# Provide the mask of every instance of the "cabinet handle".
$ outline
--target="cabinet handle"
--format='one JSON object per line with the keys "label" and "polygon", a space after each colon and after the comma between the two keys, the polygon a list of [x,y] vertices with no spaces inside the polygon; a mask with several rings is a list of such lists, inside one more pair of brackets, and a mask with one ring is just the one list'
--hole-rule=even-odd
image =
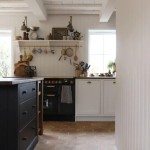
{"label": "cabinet handle", "polygon": [[35,128],[37,127],[32,127],[33,130],[37,129]]}
{"label": "cabinet handle", "polygon": [[27,140],[27,137],[23,137],[22,140]]}
{"label": "cabinet handle", "polygon": [[23,91],[22,90],[22,95],[27,93],[27,90]]}
{"label": "cabinet handle", "polygon": [[35,88],[32,88],[32,91],[35,91]]}
{"label": "cabinet handle", "polygon": [[93,82],[89,81],[86,83],[90,84]]}
{"label": "cabinet handle", "polygon": [[52,94],[47,94],[48,97],[54,97],[56,95]]}
{"label": "cabinet handle", "polygon": [[36,108],[38,106],[36,105],[32,105],[32,108]]}
{"label": "cabinet handle", "polygon": [[115,82],[114,80],[113,84],[117,83]]}
{"label": "cabinet handle", "polygon": [[49,88],[54,88],[56,86],[46,86]]}
{"label": "cabinet handle", "polygon": [[21,114],[25,115],[29,112],[25,111]]}
{"label": "cabinet handle", "polygon": [[46,107],[50,106],[49,105],[48,100],[47,98],[45,102],[46,102]]}

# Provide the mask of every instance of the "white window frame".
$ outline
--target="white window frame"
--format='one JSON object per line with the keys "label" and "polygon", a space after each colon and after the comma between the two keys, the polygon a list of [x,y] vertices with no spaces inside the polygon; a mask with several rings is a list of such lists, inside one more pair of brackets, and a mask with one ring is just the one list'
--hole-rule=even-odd
{"label": "white window frame", "polygon": [[[116,34],[116,30],[106,30],[98,29],[100,30],[96,29],[91,30],[93,29],[89,30],[88,31],[88,61],[90,64],[90,34],[91,36],[93,32],[94,36],[96,34],[112,34],[110,33],[115,34]],[[92,70],[89,70],[89,73],[93,73]]]}
{"label": "white window frame", "polygon": [[0,26],[0,30],[7,30],[11,31],[11,56],[10,60],[11,64],[11,76],[14,76],[14,56],[15,52],[14,51],[13,44],[15,37],[15,28],[9,26],[5,26],[4,28],[4,26]]}

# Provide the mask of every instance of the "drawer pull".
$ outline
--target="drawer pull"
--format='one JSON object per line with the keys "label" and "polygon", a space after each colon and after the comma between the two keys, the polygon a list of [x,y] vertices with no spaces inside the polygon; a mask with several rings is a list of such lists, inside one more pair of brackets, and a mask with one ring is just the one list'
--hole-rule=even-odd
{"label": "drawer pull", "polygon": [[55,94],[47,94],[48,97],[55,97]]}
{"label": "drawer pull", "polygon": [[27,90],[23,91],[22,90],[22,95],[27,93]]}
{"label": "drawer pull", "polygon": [[115,82],[114,80],[113,84],[117,83]]}
{"label": "drawer pull", "polygon": [[55,88],[55,86],[46,86],[49,88]]}
{"label": "drawer pull", "polygon": [[32,91],[35,91],[35,88],[32,88]]}
{"label": "drawer pull", "polygon": [[22,140],[27,140],[27,137],[23,137]]}
{"label": "drawer pull", "polygon": [[25,115],[29,112],[25,111],[21,114]]}
{"label": "drawer pull", "polygon": [[46,107],[50,106],[49,105],[48,100],[47,98],[45,102],[46,102]]}
{"label": "drawer pull", "polygon": [[38,106],[36,105],[32,105],[32,108],[36,108]]}
{"label": "drawer pull", "polygon": [[33,130],[37,129],[35,128],[37,127],[32,127]]}
{"label": "drawer pull", "polygon": [[93,82],[89,81],[86,83],[90,84]]}

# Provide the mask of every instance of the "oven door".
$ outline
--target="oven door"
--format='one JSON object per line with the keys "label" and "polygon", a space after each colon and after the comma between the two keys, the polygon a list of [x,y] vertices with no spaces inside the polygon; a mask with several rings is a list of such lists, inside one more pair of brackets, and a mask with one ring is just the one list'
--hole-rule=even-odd
{"label": "oven door", "polygon": [[59,86],[58,95],[58,114],[61,115],[75,115],[75,85],[73,84],[69,85],[63,85]]}
{"label": "oven door", "polygon": [[44,115],[57,115],[58,113],[58,86],[56,85],[44,85],[44,92],[43,107]]}

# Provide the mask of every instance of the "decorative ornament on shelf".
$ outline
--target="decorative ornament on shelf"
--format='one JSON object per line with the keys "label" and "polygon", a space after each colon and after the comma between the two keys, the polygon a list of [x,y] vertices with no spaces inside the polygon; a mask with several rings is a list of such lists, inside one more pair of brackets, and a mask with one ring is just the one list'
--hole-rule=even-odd
{"label": "decorative ornament on shelf", "polygon": [[21,30],[24,31],[23,34],[23,40],[29,40],[28,34],[29,36],[28,31],[29,33],[30,29],[27,24],[27,16],[25,16],[25,18],[21,27]]}
{"label": "decorative ornament on shelf", "polygon": [[72,16],[70,16],[70,20],[68,25],[67,28],[68,31],[73,32],[74,30],[72,23]]}
{"label": "decorative ornament on shelf", "polygon": [[30,38],[32,40],[37,40],[38,38],[37,29],[38,31],[39,27],[33,26],[31,26],[30,29],[31,29]]}
{"label": "decorative ornament on shelf", "polygon": [[30,29],[27,24],[27,16],[25,16],[25,18],[21,27],[21,30],[24,31],[29,32],[30,30]]}
{"label": "decorative ornament on shelf", "polygon": [[90,65],[89,64],[82,61],[80,61],[79,64],[74,63],[75,69],[75,76],[78,77],[86,77],[87,75],[88,70],[90,67]]}

